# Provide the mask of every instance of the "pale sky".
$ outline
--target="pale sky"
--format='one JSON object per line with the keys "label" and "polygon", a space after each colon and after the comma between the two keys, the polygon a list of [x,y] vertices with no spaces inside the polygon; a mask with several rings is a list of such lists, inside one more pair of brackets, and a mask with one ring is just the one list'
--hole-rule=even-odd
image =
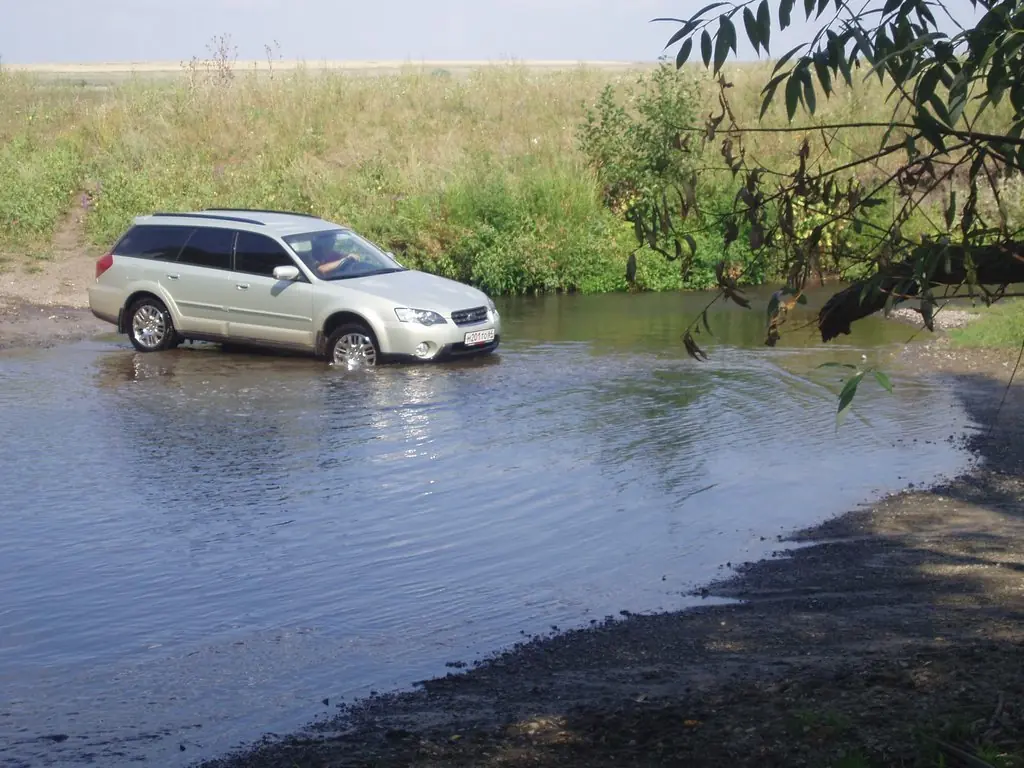
{"label": "pale sky", "polygon": [[[278,41],[283,59],[316,60],[406,60],[525,59],[655,61],[677,26],[650,21],[657,16],[687,17],[706,2],[699,0],[363,0],[357,3],[350,0],[0,0],[0,61],[13,64],[161,61],[178,62],[208,55],[208,44],[215,35],[229,34],[241,60],[264,59],[264,46]],[[778,56],[802,40],[798,36],[808,28],[796,24],[780,36],[774,25],[772,53]],[[962,20],[968,0],[951,0]],[[739,51],[751,59],[749,45]],[[803,15],[795,8],[794,21]],[[770,0],[774,20],[776,3]]]}

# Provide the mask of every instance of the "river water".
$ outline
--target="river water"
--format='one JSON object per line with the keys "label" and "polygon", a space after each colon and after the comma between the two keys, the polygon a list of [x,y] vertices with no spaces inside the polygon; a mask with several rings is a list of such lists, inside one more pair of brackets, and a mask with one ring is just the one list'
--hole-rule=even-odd
{"label": "river water", "polygon": [[724,564],[761,558],[779,547],[775,535],[825,519],[887,491],[957,472],[968,459],[943,438],[971,425],[951,392],[928,382],[896,378],[893,395],[866,381],[852,416],[837,434],[833,418],[839,377],[825,360],[871,361],[885,345],[904,343],[914,329],[881,320],[865,320],[853,336],[823,348],[796,322],[775,350],[761,346],[764,296],[753,312],[718,304],[709,315],[716,338],[702,337],[713,357],[701,365],[686,357],[677,337],[707,296],[671,295],[528,298],[504,302],[505,340],[498,355],[475,362],[340,372],[312,360],[233,352],[198,346],[158,355],[137,355],[122,337],[106,337],[50,349],[0,352],[0,766],[186,764],[329,714],[337,703],[446,672],[445,662],[470,661],[531,634],[619,614],[681,608],[698,601],[684,593],[721,573]]}

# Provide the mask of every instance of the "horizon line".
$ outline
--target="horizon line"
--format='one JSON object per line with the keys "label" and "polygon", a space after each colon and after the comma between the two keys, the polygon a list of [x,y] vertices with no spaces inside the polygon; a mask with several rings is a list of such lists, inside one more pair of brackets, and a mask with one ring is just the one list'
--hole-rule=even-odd
{"label": "horizon line", "polygon": [[[491,59],[375,59],[353,60],[317,59],[283,59],[273,60],[263,59],[235,60],[228,62],[227,66],[232,69],[297,69],[303,67],[323,69],[357,69],[398,68],[410,66],[425,67],[483,67],[516,64],[537,67],[595,66],[608,67],[625,67],[654,65],[658,59],[644,60],[533,59],[510,57]],[[187,66],[194,60],[199,63],[216,62],[215,58],[191,57],[180,61],[164,60],[139,61],[135,60],[89,62],[7,63],[0,60],[0,68],[12,71],[60,72],[165,71],[177,70]]]}

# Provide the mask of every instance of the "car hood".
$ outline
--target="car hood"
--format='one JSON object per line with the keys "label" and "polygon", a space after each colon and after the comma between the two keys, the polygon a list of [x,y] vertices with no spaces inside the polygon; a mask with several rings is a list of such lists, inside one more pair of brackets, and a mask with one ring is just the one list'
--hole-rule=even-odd
{"label": "car hood", "polygon": [[407,270],[380,275],[332,281],[326,284],[366,293],[392,303],[396,306],[447,312],[487,305],[487,296],[479,290],[450,279],[415,270]]}

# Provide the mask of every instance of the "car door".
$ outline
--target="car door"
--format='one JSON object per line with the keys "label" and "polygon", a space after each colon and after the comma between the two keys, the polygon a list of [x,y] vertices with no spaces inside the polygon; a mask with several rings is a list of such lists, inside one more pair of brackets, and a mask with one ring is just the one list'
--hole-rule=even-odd
{"label": "car door", "polygon": [[237,233],[234,264],[236,289],[232,295],[228,310],[229,325],[228,334],[233,338],[313,349],[315,342],[312,313],[313,305],[312,285],[301,269],[297,280],[279,280],[273,277],[274,268],[280,266],[298,266],[293,257],[274,239],[260,234],[243,230]]}
{"label": "car door", "polygon": [[223,338],[228,336],[228,307],[235,291],[235,276],[232,270],[232,257],[235,235],[234,229],[198,226],[180,251],[175,262],[165,264],[166,269],[160,283],[172,297],[181,316],[181,331],[210,337]]}

